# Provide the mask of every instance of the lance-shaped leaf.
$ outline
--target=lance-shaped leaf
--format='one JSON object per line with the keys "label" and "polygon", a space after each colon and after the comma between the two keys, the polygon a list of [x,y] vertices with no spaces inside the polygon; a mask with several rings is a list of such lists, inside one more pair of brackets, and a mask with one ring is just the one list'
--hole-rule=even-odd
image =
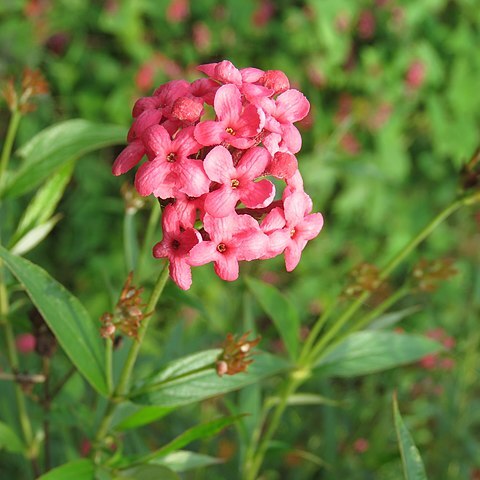
{"label": "lance-shaped leaf", "polygon": [[157,459],[165,456],[180,449],[196,440],[208,438],[217,434],[228,426],[236,422],[241,416],[241,415],[233,416],[223,417],[197,425],[187,430],[167,444],[159,449],[148,454],[129,458],[124,460],[130,464],[140,464],[149,463]]}
{"label": "lance-shaped leaf", "polygon": [[251,292],[267,315],[269,316],[280,334],[290,356],[293,360],[297,357],[299,345],[299,328],[300,322],[298,313],[293,304],[279,291],[273,286],[251,278],[247,278],[246,282]]}
{"label": "lance-shaped leaf", "polygon": [[404,475],[406,480],[427,480],[425,469],[419,452],[401,416],[398,406],[396,396],[393,397],[393,409],[395,426],[403,465]]}
{"label": "lance-shaped leaf", "polygon": [[1,195],[4,196],[15,197],[31,191],[44,180],[61,165],[67,162],[78,158],[88,153],[104,147],[124,143],[126,136],[126,128],[115,125],[96,124],[82,119],[73,119],[52,126],[42,131],[35,136],[17,152],[23,160],[19,169],[8,176],[6,185]]}
{"label": "lance-shaped leaf", "polygon": [[46,182],[37,192],[26,209],[19,222],[17,229],[10,242],[10,247],[16,244],[29,232],[36,227],[40,226],[48,221],[53,214],[73,173],[74,167],[74,162],[69,162],[59,168],[57,172],[50,178]]}
{"label": "lance-shaped leaf", "polygon": [[111,480],[180,480],[180,478],[175,472],[168,468],[164,466],[158,465],[140,465],[140,466],[125,470],[118,473]]}
{"label": "lance-shaped leaf", "polygon": [[79,300],[41,268],[27,260],[12,254],[0,245],[0,257],[8,268],[23,286],[34,304],[54,334],[62,348],[79,371],[100,394],[107,395],[108,391],[106,386],[104,360],[104,347],[99,334],[99,330]]}
{"label": "lance-shaped leaf", "polygon": [[350,377],[367,374],[396,367],[416,361],[429,354],[435,353],[443,348],[440,344],[428,338],[416,335],[373,330],[353,333],[347,336],[317,361],[315,366],[320,369],[320,374],[330,376]]}
{"label": "lance-shaped leaf", "polygon": [[0,421],[0,451],[4,449],[10,452],[15,453],[19,453],[24,451],[25,447],[20,439],[14,431],[6,424]]}
{"label": "lance-shaped leaf", "polygon": [[93,480],[95,468],[93,461],[89,459],[81,459],[72,461],[51,470],[38,478],[38,480]]}
{"label": "lance-shaped leaf", "polygon": [[168,364],[162,369],[149,377],[133,388],[130,396],[131,402],[147,405],[155,405],[167,407],[175,407],[191,403],[239,389],[247,385],[258,382],[263,379],[288,369],[292,366],[285,360],[279,357],[260,351],[256,354],[252,355],[253,361],[248,367],[246,372],[242,372],[234,375],[224,375],[220,377],[216,372],[215,363],[222,349],[215,349],[197,353],[174,361]]}
{"label": "lance-shaped leaf", "polygon": [[203,468],[224,462],[222,459],[199,453],[183,450],[178,450],[154,460],[154,464],[163,465],[171,469],[176,472],[183,472],[200,468]]}

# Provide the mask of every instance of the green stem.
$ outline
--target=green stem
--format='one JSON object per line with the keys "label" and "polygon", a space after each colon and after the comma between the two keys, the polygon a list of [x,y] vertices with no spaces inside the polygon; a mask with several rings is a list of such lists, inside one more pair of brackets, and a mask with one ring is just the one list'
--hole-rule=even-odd
{"label": "green stem", "polygon": [[106,378],[106,382],[109,395],[113,394],[113,371],[112,366],[113,344],[113,340],[110,338],[106,338],[105,360]]}
{"label": "green stem", "polygon": [[[4,279],[4,269],[3,262],[0,262],[0,323],[3,329],[6,347],[7,357],[12,373],[16,375],[19,371],[19,364],[14,337],[13,330],[8,317],[9,304],[8,300],[8,296]],[[33,447],[33,432],[26,406],[25,397],[19,384],[15,382],[14,387],[20,425],[22,430],[23,437],[28,448],[27,455],[31,462],[35,474],[39,474],[37,459],[37,453]]]}
{"label": "green stem", "polygon": [[299,365],[304,365],[313,346],[315,341],[337,304],[337,300],[334,300],[323,312],[314,325],[308,336],[304,345],[301,352],[298,362]]}
{"label": "green stem", "polygon": [[138,261],[136,275],[138,279],[142,278],[141,276],[143,268],[144,263],[148,255],[152,256],[151,249],[152,251],[153,238],[154,234],[159,222],[161,211],[160,206],[156,200],[154,204],[153,202],[147,225],[146,231],[141,250]]}
{"label": "green stem", "polygon": [[[247,456],[243,476],[244,480],[255,480],[259,472],[270,441],[279,426],[281,418],[288,404],[288,399],[309,376],[309,372],[316,358],[359,309],[370,296],[371,292],[364,292],[340,317],[325,334],[315,346],[314,341],[330,315],[328,308],[314,326],[300,357],[299,369],[291,374],[271,418],[270,423],[256,449],[257,442],[248,452],[254,452]],[[380,273],[380,279],[385,279],[438,225],[459,208],[464,205],[470,205],[480,201],[480,192],[458,199],[440,213],[414,238],[396,255],[387,263]],[[407,291],[402,288],[371,313],[361,318],[355,326],[355,330],[369,323],[373,318],[372,314],[376,316],[401,298]],[[331,307],[333,309],[336,303],[333,303]]]}
{"label": "green stem", "polygon": [[14,110],[11,116],[7,132],[0,159],[0,193],[4,185],[5,180],[5,176],[10,158],[15,138],[18,128],[21,117],[21,113],[17,110]]}
{"label": "green stem", "polygon": [[138,258],[138,248],[136,236],[135,218],[136,210],[131,210],[127,209],[125,213],[123,229],[124,233],[124,246],[125,260],[128,272],[133,271],[136,269]]}
{"label": "green stem", "polygon": [[255,480],[260,470],[262,463],[270,442],[278,427],[283,414],[287,406],[289,398],[305,380],[305,377],[297,377],[294,372],[289,378],[284,388],[283,392],[275,409],[274,410],[267,428],[260,441],[257,448],[251,458],[247,458],[244,473],[243,480]]}
{"label": "green stem", "polygon": [[144,318],[138,332],[137,339],[132,343],[126,360],[121,373],[118,385],[110,397],[103,419],[99,426],[95,439],[98,443],[107,433],[117,405],[126,392],[137,357],[155,308],[167,282],[169,274],[168,262],[166,262],[155,284],[145,310],[149,315]]}
{"label": "green stem", "polygon": [[[399,252],[386,264],[379,274],[379,279],[383,280],[424,240],[428,237],[435,228],[454,212],[462,206],[470,204],[473,196],[458,199],[442,211],[423,229]],[[347,322],[351,319],[364,304],[366,300],[370,297],[371,292],[366,291],[358,297],[331,327],[315,346],[309,356],[311,361],[318,356],[329,343],[343,328]]]}

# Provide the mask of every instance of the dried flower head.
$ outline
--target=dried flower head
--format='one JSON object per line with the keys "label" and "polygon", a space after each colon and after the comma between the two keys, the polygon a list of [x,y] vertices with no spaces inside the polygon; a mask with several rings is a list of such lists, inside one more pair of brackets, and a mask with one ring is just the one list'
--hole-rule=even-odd
{"label": "dried flower head", "polygon": [[447,258],[445,259],[437,259],[430,261],[423,259],[417,263],[412,272],[413,281],[416,290],[423,292],[431,292],[435,291],[440,281],[448,279],[458,273],[456,268],[454,267],[452,259]]}
{"label": "dried flower head", "polygon": [[20,92],[18,92],[13,78],[8,79],[1,92],[2,96],[4,97],[9,108],[12,112],[17,110],[24,114],[35,110],[36,107],[31,98],[48,93],[49,89],[48,84],[42,74],[37,70],[33,70],[26,68],[23,73],[21,81]]}
{"label": "dried flower head", "polygon": [[152,313],[143,313],[146,304],[142,303],[141,294],[144,288],[137,288],[131,284],[133,277],[133,272],[130,272],[125,283],[114,311],[114,313],[107,312],[102,315],[100,319],[102,324],[101,331],[101,336],[105,338],[111,338],[112,340],[117,329],[132,338],[137,338],[138,330],[144,318]]}
{"label": "dried flower head", "polygon": [[250,332],[244,334],[237,340],[233,334],[228,333],[224,343],[222,353],[220,354],[216,363],[217,375],[222,376],[225,374],[230,375],[234,375],[238,373],[246,371],[248,365],[252,363],[253,359],[250,357],[251,351],[260,341],[260,336],[253,340],[247,340]]}
{"label": "dried flower head", "polygon": [[350,274],[351,282],[344,290],[343,295],[347,297],[356,297],[367,291],[372,292],[376,290],[381,286],[382,282],[379,276],[379,270],[377,266],[367,263],[361,263],[352,270]]}

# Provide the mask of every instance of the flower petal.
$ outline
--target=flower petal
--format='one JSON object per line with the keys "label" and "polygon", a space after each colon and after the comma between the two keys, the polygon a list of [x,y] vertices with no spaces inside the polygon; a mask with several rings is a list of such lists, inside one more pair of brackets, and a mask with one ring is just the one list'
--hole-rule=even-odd
{"label": "flower petal", "polygon": [[323,226],[324,221],[323,216],[319,213],[314,213],[306,216],[304,219],[296,228],[297,235],[301,236],[304,240],[310,240],[316,237],[320,232]]}
{"label": "flower petal", "polygon": [[230,152],[224,146],[217,146],[208,153],[204,160],[204,169],[210,180],[222,184],[229,184],[232,178],[235,178],[236,172]]}
{"label": "flower petal", "polygon": [[192,283],[192,279],[191,268],[184,259],[175,259],[170,261],[169,268],[170,276],[181,289],[185,290],[189,289]]}
{"label": "flower petal", "polygon": [[279,95],[276,101],[276,114],[275,116],[281,123],[296,122],[305,118],[309,111],[310,105],[305,96],[299,91],[295,89],[290,89]]}
{"label": "flower petal", "polygon": [[238,163],[237,168],[237,175],[246,179],[252,179],[256,178],[264,173],[266,168],[270,161],[270,156],[268,152],[265,148],[258,147],[254,147],[245,152]]}
{"label": "flower petal", "polygon": [[239,266],[238,261],[234,254],[226,254],[219,254],[216,260],[214,265],[214,269],[217,275],[221,278],[226,281],[233,281],[237,279],[239,275]]}
{"label": "flower petal", "polygon": [[145,149],[142,142],[140,140],[136,140],[131,143],[126,147],[123,150],[116,159],[112,167],[112,173],[116,176],[120,175],[127,172],[139,163],[145,153]]}
{"label": "flower petal", "polygon": [[203,241],[191,248],[189,255],[187,259],[188,264],[192,266],[199,266],[204,265],[212,261],[216,261],[217,257],[221,255],[217,250],[217,244],[212,241]]}
{"label": "flower petal", "polygon": [[165,161],[159,160],[157,161],[147,161],[140,166],[135,177],[135,186],[140,195],[144,196],[148,196],[163,185],[170,172],[170,164]]}
{"label": "flower petal", "polygon": [[202,160],[184,159],[178,163],[177,170],[180,182],[179,185],[179,190],[192,197],[197,197],[209,192],[210,184],[211,183],[204,170],[204,166]]}
{"label": "flower petal", "polygon": [[196,141],[194,137],[194,133],[195,127],[187,127],[180,131],[173,141],[173,145],[172,146],[175,152],[177,152],[179,156],[184,156],[186,157],[197,153],[202,146]]}
{"label": "flower petal", "polygon": [[242,109],[241,94],[238,88],[232,84],[228,84],[219,88],[216,93],[214,103],[214,108],[218,118],[219,119],[228,126],[231,126],[230,123],[236,123],[241,115]]}
{"label": "flower petal", "polygon": [[296,242],[292,240],[289,243],[284,252],[286,268],[287,272],[290,272],[294,270],[300,261],[302,249]]}
{"label": "flower petal", "polygon": [[235,207],[239,199],[239,189],[233,189],[228,185],[223,185],[222,187],[207,194],[204,206],[206,212],[210,215],[217,218],[222,218],[234,213]]}
{"label": "flower petal", "polygon": [[164,158],[169,153],[172,147],[172,142],[169,134],[163,126],[159,125],[152,125],[146,130],[142,136],[142,140],[147,152],[147,155],[151,158],[159,156]]}
{"label": "flower petal", "polygon": [[240,193],[240,199],[247,208],[262,208],[268,206],[272,202],[275,195],[275,188],[272,182],[266,179],[264,179],[257,182],[249,182],[243,187],[239,189]]}
{"label": "flower petal", "polygon": [[202,145],[206,146],[217,145],[221,143],[225,139],[227,135],[225,131],[225,127],[222,122],[212,121],[203,121],[196,125],[194,132],[194,136],[197,141]]}

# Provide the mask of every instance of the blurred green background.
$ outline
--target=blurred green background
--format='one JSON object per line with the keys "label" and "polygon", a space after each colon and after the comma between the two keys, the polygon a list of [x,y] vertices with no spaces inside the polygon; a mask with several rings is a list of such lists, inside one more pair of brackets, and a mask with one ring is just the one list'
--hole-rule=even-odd
{"label": "blurred green background", "polygon": [[[134,99],[151,94],[155,87],[174,78],[200,78],[195,65],[228,59],[240,68],[282,69],[311,102],[311,114],[300,124],[304,145],[298,157],[306,189],[325,218],[324,232],[307,246],[300,264],[292,274],[285,274],[282,258],[245,266],[244,271],[276,284],[295,303],[306,326],[311,325],[324,306],[348,284],[348,273],[361,261],[381,265],[457,195],[460,170],[480,142],[480,3],[476,0],[319,0],[315,1],[217,0],[2,0],[0,7],[0,78],[20,75],[25,66],[41,70],[50,85],[50,93],[39,100],[37,110],[22,120],[17,147],[41,129],[58,121],[78,117],[101,123],[129,126]],[[480,311],[480,208],[461,211],[440,227],[392,277],[393,289],[404,283],[418,259],[452,258],[459,273],[431,297],[424,294],[407,297],[398,308],[417,306],[416,313],[402,320],[401,329],[422,333],[443,328],[442,338],[454,338],[440,360],[426,368],[419,365],[352,381],[309,381],[306,389],[341,402],[336,406],[290,408],[266,465],[265,479],[400,479],[400,466],[390,409],[392,391],[397,388],[400,404],[432,479],[480,479],[479,315]],[[120,148],[82,157],[59,209],[64,216],[51,236],[28,256],[76,293],[96,317],[112,307],[127,273],[123,255],[122,225],[125,209],[120,187],[127,179],[112,177],[109,169]],[[219,345],[228,331],[241,333],[250,327],[241,312],[245,297],[242,280],[228,285],[214,276],[211,265],[195,270],[192,290],[186,293],[169,284],[163,305],[164,324],[149,336],[145,368],[164,359]],[[129,439],[129,449],[157,445],[200,417],[207,419],[226,408],[224,403],[211,401],[166,420],[168,428],[155,426]],[[185,478],[231,478],[239,448],[233,430],[198,449],[230,459],[226,464]],[[81,424],[89,414],[81,409],[56,412],[59,428],[56,442],[69,435],[73,456],[86,432],[63,425],[66,415],[77,415]],[[263,336],[263,349],[282,350],[272,326],[257,310],[256,329]],[[139,242],[143,237],[149,214],[145,208],[135,216]],[[144,268],[145,285],[152,283],[160,264],[151,258]],[[80,380],[64,393],[73,402],[84,396]],[[0,132],[5,133],[9,114],[5,104],[0,113]],[[309,451],[329,464],[328,469],[321,466],[298,451]],[[231,402],[246,402],[247,394],[229,396]],[[17,323],[19,333],[29,327],[26,318]],[[158,228],[155,241],[162,239]]]}

